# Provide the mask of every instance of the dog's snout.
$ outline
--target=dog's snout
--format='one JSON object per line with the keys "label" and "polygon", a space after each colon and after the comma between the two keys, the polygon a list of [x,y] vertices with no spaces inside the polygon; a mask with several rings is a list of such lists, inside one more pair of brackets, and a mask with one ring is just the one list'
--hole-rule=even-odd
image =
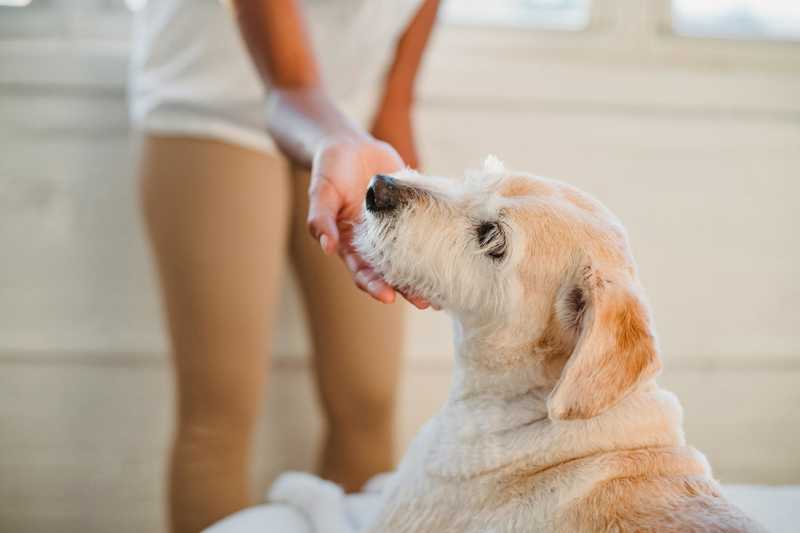
{"label": "dog's snout", "polygon": [[402,203],[407,193],[407,187],[398,184],[394,178],[379,174],[374,176],[367,191],[366,198],[366,207],[371,212],[388,212],[397,209]]}

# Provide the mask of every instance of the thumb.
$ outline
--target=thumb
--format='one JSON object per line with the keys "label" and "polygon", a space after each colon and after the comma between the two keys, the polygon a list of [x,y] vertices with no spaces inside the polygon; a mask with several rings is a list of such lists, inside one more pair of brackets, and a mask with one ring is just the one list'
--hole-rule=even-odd
{"label": "thumb", "polygon": [[307,223],[309,230],[313,237],[319,241],[323,251],[327,254],[333,253],[338,249],[339,234],[337,224],[337,218],[343,204],[342,199],[338,192],[329,181],[323,178],[313,179],[309,191],[309,209]]}

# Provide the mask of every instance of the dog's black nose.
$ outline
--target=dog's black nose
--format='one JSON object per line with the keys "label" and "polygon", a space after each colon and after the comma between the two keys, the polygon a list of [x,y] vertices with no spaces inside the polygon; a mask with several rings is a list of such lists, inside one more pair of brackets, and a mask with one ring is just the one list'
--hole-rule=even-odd
{"label": "dog's black nose", "polygon": [[366,193],[366,208],[372,213],[393,211],[401,205],[406,187],[398,185],[393,177],[378,174],[374,176]]}

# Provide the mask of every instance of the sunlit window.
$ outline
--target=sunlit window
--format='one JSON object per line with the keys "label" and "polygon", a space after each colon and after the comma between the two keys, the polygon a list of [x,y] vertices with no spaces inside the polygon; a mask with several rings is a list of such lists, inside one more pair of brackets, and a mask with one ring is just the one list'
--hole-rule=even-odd
{"label": "sunlit window", "polygon": [[74,9],[77,8],[87,11],[101,9],[112,9],[121,7],[125,7],[131,11],[136,11],[142,8],[148,0],[92,0],[90,3],[85,0],[75,1],[73,5],[69,6],[71,0],[0,0],[0,8],[9,7],[23,8],[28,6],[50,8],[58,8],[68,6]]}
{"label": "sunlit window", "polygon": [[800,40],[800,0],[672,0],[672,17],[674,32],[683,35],[701,37],[714,37],[738,39]]}
{"label": "sunlit window", "polygon": [[143,7],[147,0],[0,0],[0,44],[4,41],[17,41],[30,42],[42,40],[85,43],[92,41],[124,43],[128,41],[132,19],[131,12]]}
{"label": "sunlit window", "polygon": [[147,0],[125,0],[125,6],[132,11],[137,11],[143,8]]}
{"label": "sunlit window", "polygon": [[445,22],[456,24],[494,26],[505,26],[574,31],[584,29],[589,24],[590,10],[590,0],[445,0],[442,10],[442,15]]}

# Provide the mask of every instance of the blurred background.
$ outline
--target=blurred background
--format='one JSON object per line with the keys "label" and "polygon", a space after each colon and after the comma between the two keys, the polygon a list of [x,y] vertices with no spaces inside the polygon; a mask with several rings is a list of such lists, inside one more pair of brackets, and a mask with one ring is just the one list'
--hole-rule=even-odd
{"label": "blurred background", "polygon": [[[456,174],[494,152],[510,166],[569,181],[602,199],[626,223],[654,313],[666,363],[661,383],[676,392],[684,404],[687,440],[707,454],[718,477],[725,483],[800,484],[800,236],[800,6],[792,0],[449,0],[445,4],[420,83],[417,119],[425,172]],[[160,531],[163,527],[163,471],[172,414],[172,385],[155,282],[136,207],[135,155],[137,139],[128,124],[125,85],[131,15],[145,0],[0,0],[0,531]],[[292,278],[287,278],[255,476],[264,487],[279,470],[313,466],[321,422],[307,366],[309,346]],[[449,321],[443,313],[409,310],[410,321],[400,405],[401,449],[445,397],[449,381],[452,353]]]}

